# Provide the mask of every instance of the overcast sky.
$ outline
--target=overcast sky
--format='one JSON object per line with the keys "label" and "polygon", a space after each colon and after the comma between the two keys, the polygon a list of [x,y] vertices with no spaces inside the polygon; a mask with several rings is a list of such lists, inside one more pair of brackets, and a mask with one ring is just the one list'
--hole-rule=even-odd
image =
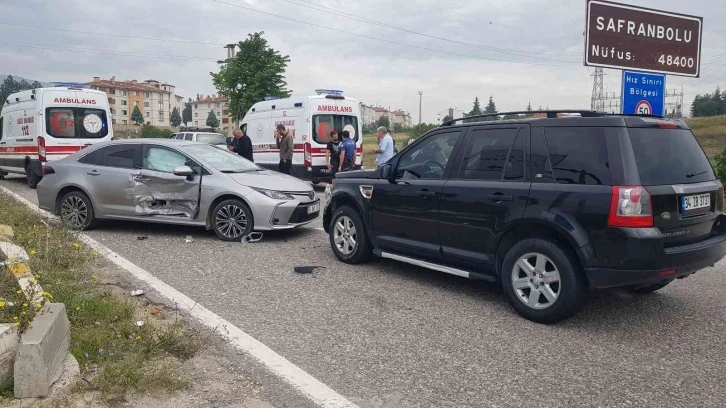
{"label": "overcast sky", "polygon": [[[271,46],[291,58],[286,75],[289,87],[296,95],[311,94],[317,88],[343,89],[346,94],[363,102],[407,110],[417,123],[419,91],[423,91],[423,121],[433,122],[450,107],[469,112],[475,95],[484,101],[492,94],[499,110],[523,110],[530,100],[533,107],[570,108],[589,108],[592,88],[591,69],[582,65],[585,0],[472,0],[396,0],[220,0],[246,9],[210,0],[127,0],[121,3],[96,0],[0,0],[0,74],[12,74],[42,81],[89,81],[95,76],[142,80],[153,79],[177,85],[177,93],[186,97],[215,93],[209,72],[218,69],[215,60],[227,57],[221,45],[242,40],[251,32],[263,31]],[[712,92],[717,84],[726,85],[726,8],[712,0],[623,0],[627,3],[704,17],[703,66],[700,80],[668,76],[668,88],[685,86],[687,107],[695,93]],[[611,93],[620,90],[620,73],[607,70],[606,87]],[[335,14],[333,9],[385,25],[400,27],[401,31]],[[44,29],[51,28],[108,34],[102,36]],[[126,38],[122,35],[180,41],[172,42]],[[382,39],[388,42],[352,35],[345,32]],[[315,25],[286,20],[283,16]],[[265,15],[255,10],[282,16]]]}

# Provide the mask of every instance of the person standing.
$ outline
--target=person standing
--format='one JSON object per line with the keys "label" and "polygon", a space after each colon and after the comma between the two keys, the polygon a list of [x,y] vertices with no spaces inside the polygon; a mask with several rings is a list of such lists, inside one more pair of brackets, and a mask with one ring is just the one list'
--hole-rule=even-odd
{"label": "person standing", "polygon": [[279,151],[280,160],[279,165],[279,172],[290,175],[291,174],[294,145],[292,136],[288,130],[281,124],[276,126],[276,144]]}
{"label": "person standing", "polygon": [[340,159],[340,143],[337,131],[332,131],[330,134],[331,141],[327,143],[326,152],[326,159],[327,167],[332,177],[335,178],[335,175],[339,169],[341,164]]}
{"label": "person standing", "polygon": [[344,130],[342,133],[342,141],[340,147],[340,164],[339,171],[349,171],[355,169],[356,155],[357,157],[356,145],[355,141],[350,137],[350,133]]}
{"label": "person standing", "polygon": [[250,138],[242,132],[239,128],[235,128],[233,132],[234,137],[228,149],[233,152],[238,154],[249,161],[254,162],[253,152],[253,148],[252,143]]}
{"label": "person standing", "polygon": [[380,166],[384,164],[392,158],[394,154],[394,148],[393,139],[385,127],[382,126],[377,129],[377,133],[379,142],[378,148],[372,151],[378,156],[376,158],[377,166]]}

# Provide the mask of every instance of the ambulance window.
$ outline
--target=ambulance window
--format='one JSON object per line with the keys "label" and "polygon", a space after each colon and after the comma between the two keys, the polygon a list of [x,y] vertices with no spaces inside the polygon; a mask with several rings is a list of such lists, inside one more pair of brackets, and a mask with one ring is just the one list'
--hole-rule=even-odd
{"label": "ambulance window", "polygon": [[78,135],[81,139],[87,139],[102,138],[108,135],[108,123],[105,110],[89,108],[76,108],[77,113]]}
{"label": "ambulance window", "polygon": [[50,136],[58,138],[71,138],[76,137],[74,108],[46,108],[46,124],[47,132]]}
{"label": "ambulance window", "polygon": [[313,118],[313,140],[318,143],[323,144],[327,144],[330,140],[330,134],[333,130],[337,131],[340,136],[343,130],[348,130],[351,134],[351,138],[356,141],[360,138],[357,133],[358,125],[358,119],[354,116],[332,115],[315,115]]}

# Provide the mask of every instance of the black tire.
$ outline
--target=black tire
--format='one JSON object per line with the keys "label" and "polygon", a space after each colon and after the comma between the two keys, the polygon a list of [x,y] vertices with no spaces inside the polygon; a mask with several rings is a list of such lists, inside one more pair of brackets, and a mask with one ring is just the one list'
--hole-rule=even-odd
{"label": "black tire", "polygon": [[632,288],[634,289],[630,290],[634,293],[639,294],[649,294],[659,290],[665,287],[672,282],[670,281],[666,282],[652,285],[649,286]]}
{"label": "black tire", "polygon": [[[79,231],[87,230],[95,226],[96,222],[95,215],[91,201],[86,194],[80,191],[73,191],[64,195],[59,202],[59,212],[63,223],[69,228]],[[76,211],[73,210],[75,207]]]}
{"label": "black tire", "polygon": [[0,171],[0,180],[4,180],[8,173]]}
{"label": "black tire", "polygon": [[34,173],[30,164],[28,164],[25,169],[26,173],[26,182],[28,186],[32,189],[36,189],[38,184],[41,180],[43,176],[39,176]]}
{"label": "black tire", "polygon": [[[574,254],[564,248],[558,243],[538,238],[534,238],[521,241],[512,247],[505,257],[502,268],[501,277],[502,286],[512,306],[519,314],[527,319],[538,323],[547,324],[555,323],[566,319],[574,315],[581,307],[584,296],[587,291],[586,281]],[[537,264],[528,273],[518,265],[515,271],[515,265],[521,259],[525,259],[530,266],[533,258],[537,263],[539,259],[544,259],[541,269]],[[518,285],[526,285],[518,289],[514,288],[514,274],[520,279]],[[559,281],[555,283],[554,276],[559,276]],[[534,299],[534,305],[530,306],[530,299]],[[559,274],[554,274],[552,270],[556,270]],[[537,257],[544,254],[544,258]],[[543,268],[545,272],[541,273]]]}
{"label": "black tire", "polygon": [[[253,230],[254,222],[252,211],[242,200],[236,199],[231,199],[220,202],[212,211],[210,217],[213,230],[219,239],[229,242],[240,241]],[[245,221],[244,225],[240,225],[242,220]],[[230,224],[229,219],[235,221]]]}
{"label": "black tire", "polygon": [[[329,230],[329,239],[332,250],[338,259],[343,262],[349,264],[357,264],[365,262],[369,260],[372,254],[372,249],[370,241],[368,237],[366,227],[360,215],[356,209],[346,205],[337,209],[331,218]],[[351,248],[349,238],[353,236],[355,244],[350,252],[340,249],[336,241],[336,234],[339,234],[337,238],[343,238],[346,243],[346,248]],[[350,235],[350,229],[345,228],[346,223],[350,228],[350,222],[355,229],[354,233]],[[337,225],[340,221],[342,223],[340,232],[337,229]]]}

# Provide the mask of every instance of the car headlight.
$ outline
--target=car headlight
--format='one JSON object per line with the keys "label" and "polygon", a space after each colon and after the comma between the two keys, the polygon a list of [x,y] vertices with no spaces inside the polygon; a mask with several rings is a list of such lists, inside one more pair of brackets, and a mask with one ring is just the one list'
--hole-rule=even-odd
{"label": "car headlight", "polygon": [[328,202],[332,193],[331,184],[328,184],[325,189],[324,195],[326,200],[328,200]]}
{"label": "car headlight", "polygon": [[269,197],[270,198],[278,200],[292,200],[295,198],[291,195],[283,192],[272,190],[261,189],[255,188],[255,190]]}

